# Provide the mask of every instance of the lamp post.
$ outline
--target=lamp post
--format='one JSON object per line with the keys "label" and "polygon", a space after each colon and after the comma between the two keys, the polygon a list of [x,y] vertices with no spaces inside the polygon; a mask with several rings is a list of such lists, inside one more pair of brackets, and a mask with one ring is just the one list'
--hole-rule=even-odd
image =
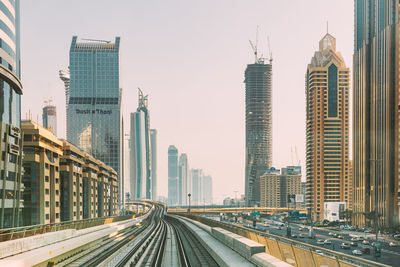
{"label": "lamp post", "polygon": [[188,196],[189,200],[189,205],[188,214],[190,215],[191,201],[191,195],[189,192]]}

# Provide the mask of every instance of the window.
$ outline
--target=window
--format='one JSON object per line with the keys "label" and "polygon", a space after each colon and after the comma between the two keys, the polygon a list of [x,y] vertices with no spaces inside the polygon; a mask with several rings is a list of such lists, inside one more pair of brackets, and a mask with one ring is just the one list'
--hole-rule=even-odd
{"label": "window", "polygon": [[45,202],[46,206],[46,207],[50,207],[49,201],[47,201]]}
{"label": "window", "polygon": [[50,217],[49,214],[46,214],[46,220],[49,220]]}
{"label": "window", "polygon": [[45,182],[49,182],[49,176],[45,176]]}
{"label": "window", "polygon": [[45,189],[45,194],[48,195],[49,193],[49,189]]}

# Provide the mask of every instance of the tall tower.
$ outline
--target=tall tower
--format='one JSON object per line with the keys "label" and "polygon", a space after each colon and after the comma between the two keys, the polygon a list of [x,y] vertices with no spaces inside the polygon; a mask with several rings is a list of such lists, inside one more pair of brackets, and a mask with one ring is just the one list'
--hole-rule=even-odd
{"label": "tall tower", "polygon": [[188,188],[189,170],[187,154],[183,153],[182,153],[179,158],[179,178],[178,182],[179,198],[178,203],[181,205],[188,205],[188,198],[187,194],[191,191],[189,190],[188,192]]}
{"label": "tall tower", "polygon": [[43,109],[42,117],[43,121],[43,127],[44,127],[51,130],[54,135],[57,136],[57,121],[56,106],[52,105],[51,106],[52,99],[51,101],[50,99],[45,101],[46,105]]}
{"label": "tall tower", "polygon": [[[70,72],[68,67],[68,70],[61,70],[59,71],[59,75],[60,79],[64,82],[65,93],[66,99],[66,111],[67,109],[66,116],[66,121],[68,121],[68,105],[69,101],[70,79]],[[68,127],[66,130],[68,137]]]}
{"label": "tall tower", "polygon": [[155,129],[150,129],[150,135],[151,155],[151,199],[155,201],[156,199],[157,201],[157,130]]}
{"label": "tall tower", "polygon": [[370,0],[355,0],[354,46],[353,65],[354,72],[353,111],[353,168],[354,192],[353,223],[359,226],[370,226],[375,225],[375,218],[377,214],[379,226],[393,227],[399,224],[399,144],[399,33],[399,1],[391,0],[380,1]]}
{"label": "tall tower", "polygon": [[19,226],[21,222],[22,195],[21,188],[22,137],[21,130],[21,105],[22,85],[20,79],[20,1],[0,0],[0,20],[1,24],[0,31],[1,40],[0,51],[1,56],[0,65],[0,133],[1,137],[0,148],[2,155],[0,182],[3,186],[1,190],[0,201],[0,228],[6,228]]}
{"label": "tall tower", "polygon": [[171,205],[177,205],[178,203],[178,154],[178,150],[174,145],[170,145],[168,149],[168,203]]}
{"label": "tall tower", "polygon": [[336,39],[328,32],[319,43],[319,50],[314,55],[307,67],[306,80],[306,175],[307,182],[306,197],[307,208],[312,220],[323,220],[324,210],[324,202],[349,202],[351,193],[349,178],[349,153],[349,71],[340,53],[336,51]]}
{"label": "tall tower", "polygon": [[260,204],[260,193],[259,188],[260,176],[271,166],[272,160],[272,57],[269,61],[269,63],[265,63],[263,58],[257,57],[257,47],[254,48],[255,59],[255,63],[247,65],[245,72],[246,102],[246,156],[245,179],[245,194],[246,204],[251,206]]}
{"label": "tall tower", "polygon": [[202,187],[203,173],[202,169],[192,169],[191,171],[191,175],[192,181],[191,179],[192,187],[192,204],[195,205],[199,205],[201,204],[202,194]]}
{"label": "tall tower", "polygon": [[118,174],[119,192],[119,203],[122,203],[121,184],[120,178],[121,162],[121,92],[119,78],[119,56],[120,38],[116,36],[115,43],[109,41],[95,40],[78,40],[74,35],[70,49],[70,83],[67,110],[67,137],[68,141],[85,151],[91,154],[96,158],[111,166]]}
{"label": "tall tower", "polygon": [[131,113],[130,149],[130,165],[131,197],[134,199],[152,199],[152,172],[151,151],[150,126],[148,104],[148,95],[144,96],[141,90],[139,88],[139,105],[136,112]]}

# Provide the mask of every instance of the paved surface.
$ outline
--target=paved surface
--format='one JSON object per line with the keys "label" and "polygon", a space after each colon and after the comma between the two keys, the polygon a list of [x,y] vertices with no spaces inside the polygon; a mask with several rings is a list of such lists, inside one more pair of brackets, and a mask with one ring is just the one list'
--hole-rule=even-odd
{"label": "paved surface", "polygon": [[[371,244],[375,239],[375,234],[366,234],[358,232],[345,230],[339,231],[334,231],[327,229],[313,229],[316,234],[315,239],[308,239],[308,230],[300,232],[298,224],[290,223],[292,230],[292,234],[296,234],[297,238],[291,238],[294,240],[318,246],[322,246],[326,249],[328,249],[352,255],[352,250],[357,249],[361,250],[362,247],[368,247],[371,251],[370,255],[363,254],[363,255],[359,257],[393,266],[400,266],[400,247],[390,247],[386,242],[381,242],[381,257],[376,260],[373,254],[373,247],[370,245],[363,245],[360,240],[357,242],[357,247],[352,247],[349,249],[342,249],[340,246],[342,242],[350,243],[351,236],[361,236],[367,238],[374,238],[369,240]],[[257,230],[268,231],[272,234],[283,236],[286,236],[286,227],[279,228],[278,224],[270,222],[265,224],[257,223]],[[319,238],[324,240],[328,239],[332,241],[332,245],[320,245],[316,243]],[[329,232],[333,232],[338,233],[344,237],[342,240],[329,235]],[[254,229],[251,223],[245,223],[243,225],[249,228]],[[300,233],[304,235],[304,239],[299,237]]]}

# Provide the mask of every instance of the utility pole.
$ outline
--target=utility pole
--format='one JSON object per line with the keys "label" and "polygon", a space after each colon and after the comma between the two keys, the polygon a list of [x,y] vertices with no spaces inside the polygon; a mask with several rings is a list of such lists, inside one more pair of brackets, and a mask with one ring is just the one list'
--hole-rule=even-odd
{"label": "utility pole", "polygon": [[188,196],[189,200],[189,206],[188,213],[190,216],[191,212],[190,210],[191,208],[191,195],[189,192]]}

